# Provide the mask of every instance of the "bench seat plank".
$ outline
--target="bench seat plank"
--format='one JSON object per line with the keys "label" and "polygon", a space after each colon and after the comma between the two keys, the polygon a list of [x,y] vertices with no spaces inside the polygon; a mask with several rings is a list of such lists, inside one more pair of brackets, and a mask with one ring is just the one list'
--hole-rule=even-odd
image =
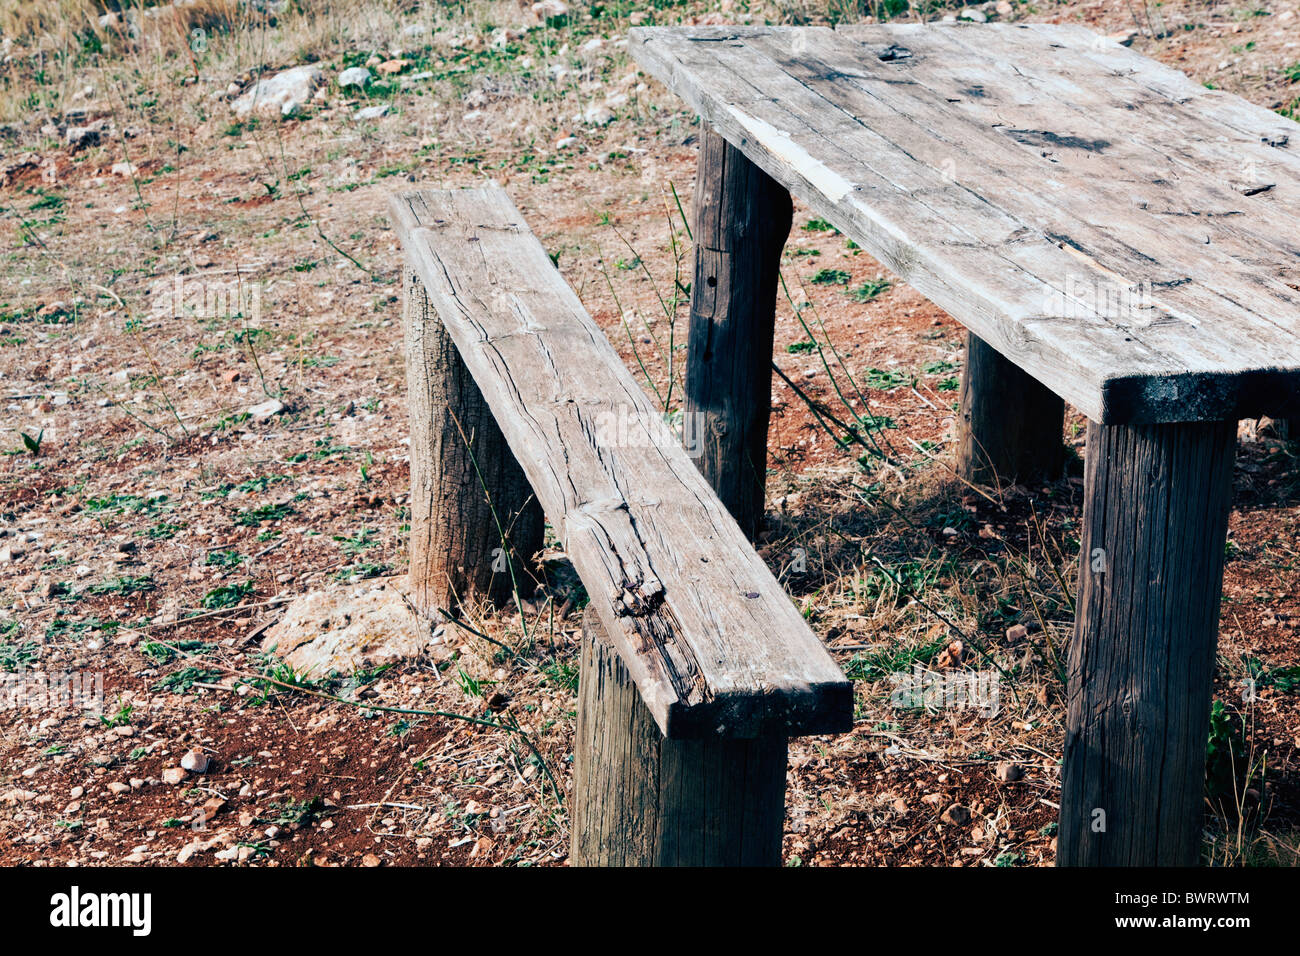
{"label": "bench seat plank", "polygon": [[1021,368],[1099,423],[1111,424],[1212,420],[1300,411],[1300,165],[1300,124],[1212,91],[1079,27],[910,24],[838,28],[645,28],[631,31],[632,54],[734,145],[831,223]]}
{"label": "bench seat plank", "polygon": [[845,731],[852,724],[852,686],[723,506],[501,189],[494,188],[419,192],[392,197],[391,210],[409,263],[460,352],[590,595],[591,602],[661,730],[670,738],[788,736]]}

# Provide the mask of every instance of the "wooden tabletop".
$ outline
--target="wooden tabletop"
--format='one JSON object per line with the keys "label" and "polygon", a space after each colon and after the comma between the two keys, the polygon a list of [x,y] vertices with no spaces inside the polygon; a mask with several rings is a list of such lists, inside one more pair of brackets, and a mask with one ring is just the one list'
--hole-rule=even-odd
{"label": "wooden tabletop", "polygon": [[1300,413],[1300,124],[1228,94],[1206,89],[1183,75],[1077,26],[911,24],[840,28],[649,28],[632,30],[629,46],[637,60],[755,163],[890,269],[1079,410],[1103,424],[1215,420]]}

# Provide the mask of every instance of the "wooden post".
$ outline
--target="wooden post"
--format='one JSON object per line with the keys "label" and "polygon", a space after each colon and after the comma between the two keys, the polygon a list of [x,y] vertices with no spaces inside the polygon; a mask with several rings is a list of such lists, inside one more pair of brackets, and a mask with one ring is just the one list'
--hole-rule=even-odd
{"label": "wooden post", "polygon": [[1064,401],[972,333],[968,332],[965,366],[962,379],[957,472],[962,478],[977,484],[1024,484],[1059,479],[1063,463],[1063,435]]}
{"label": "wooden post", "polygon": [[482,599],[501,605],[512,595],[512,571],[523,596],[532,593],[531,560],[542,544],[543,517],[532,491],[457,349],[430,305],[419,278],[408,268],[404,270],[404,326],[410,420],[411,536],[409,579],[414,606],[425,616],[436,617],[440,609],[452,611],[459,605]]}
{"label": "wooden post", "polygon": [[584,616],[573,792],[571,800],[571,866],[778,866],[781,862],[787,746],[783,736],[745,740],[667,740],[661,734],[595,614],[589,607]]}
{"label": "wooden post", "polygon": [[1070,650],[1068,705],[1058,846],[1058,866],[1190,866],[1200,861],[1204,769],[1236,434],[1235,422],[1140,426],[1089,426],[1085,475],[1086,492],[1076,626]]}
{"label": "wooden post", "polygon": [[710,128],[705,128],[701,144],[695,196],[695,263],[689,330],[685,412],[701,439],[702,452],[695,462],[750,539],[755,539],[763,523],[775,308],[781,252],[792,222],[792,203],[788,192]]}

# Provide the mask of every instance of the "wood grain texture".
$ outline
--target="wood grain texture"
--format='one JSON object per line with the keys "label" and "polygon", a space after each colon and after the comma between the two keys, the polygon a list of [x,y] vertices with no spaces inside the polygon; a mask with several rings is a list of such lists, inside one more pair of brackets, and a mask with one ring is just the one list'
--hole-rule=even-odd
{"label": "wood grain texture", "polygon": [[993,485],[1034,483],[1059,479],[1064,459],[1064,404],[1060,398],[969,332],[962,378],[958,427],[957,474],[969,482]]}
{"label": "wood grain texture", "polygon": [[715,132],[706,128],[702,135],[695,193],[694,266],[689,329],[685,414],[695,417],[702,447],[696,463],[747,536],[754,540],[763,526],[775,311],[781,253],[791,225],[792,203],[788,192]]}
{"label": "wood grain texture", "polygon": [[1089,426],[1085,473],[1086,492],[1076,625],[1069,656],[1068,705],[1058,850],[1059,866],[1191,866],[1199,861],[1206,748],[1236,434],[1235,422],[1148,426]]}
{"label": "wood grain texture", "polygon": [[1300,124],[1209,90],[1078,27],[911,24],[841,28],[649,28],[632,30],[628,46],[634,57],[763,170],[996,350],[1094,420],[1108,424],[1211,420],[1296,413],[1300,398],[1300,238],[1293,227],[1300,213]]}
{"label": "wood grain texture", "polygon": [[392,198],[391,213],[407,257],[508,441],[652,715],[666,737],[745,737],[840,732],[852,724],[852,687],[716,496],[525,224],[505,193],[493,187],[449,192],[414,192]]}
{"label": "wood grain texture", "polygon": [[516,585],[527,595],[533,591],[532,557],[542,548],[544,525],[541,509],[479,390],[438,317],[433,313],[419,278],[408,268],[404,269],[404,333],[410,427],[411,522],[409,578],[412,604],[429,619],[482,600],[501,605],[511,596]]}
{"label": "wood grain texture", "polygon": [[670,740],[663,737],[595,613],[584,614],[577,726],[574,750],[574,786],[570,800],[571,866],[777,866],[781,863],[787,748],[785,737],[766,737],[750,740]]}

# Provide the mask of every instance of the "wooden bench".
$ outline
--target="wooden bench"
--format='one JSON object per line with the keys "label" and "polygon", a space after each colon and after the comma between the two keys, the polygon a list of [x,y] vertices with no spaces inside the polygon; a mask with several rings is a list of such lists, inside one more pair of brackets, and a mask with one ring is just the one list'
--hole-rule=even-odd
{"label": "wooden bench", "polygon": [[746,526],[758,521],[763,495],[773,288],[792,193],[969,329],[957,467],[970,480],[1033,481],[1060,474],[1064,401],[1089,417],[1077,622],[1071,649],[1058,863],[1082,865],[1190,865],[1199,860],[1204,762],[1237,418],[1300,412],[1300,124],[1213,90],[1081,28],[1038,25],[901,25],[845,28],[658,28],[632,30],[629,51],[705,120],[697,185],[697,252],[686,390],[687,409],[747,422],[744,431],[723,429],[704,459],[712,472],[743,476],[751,485],[722,496]]}
{"label": "wooden bench", "polygon": [[852,725],[853,689],[572,291],[503,191],[495,187],[445,192],[423,191],[392,197],[392,217],[406,254],[406,343],[411,410],[412,577],[421,611],[431,615],[509,590],[507,553],[527,560],[537,544],[533,496],[544,511],[591,598],[584,632],[572,818],[574,863],[775,864],[780,862],[787,737],[845,731]]}

